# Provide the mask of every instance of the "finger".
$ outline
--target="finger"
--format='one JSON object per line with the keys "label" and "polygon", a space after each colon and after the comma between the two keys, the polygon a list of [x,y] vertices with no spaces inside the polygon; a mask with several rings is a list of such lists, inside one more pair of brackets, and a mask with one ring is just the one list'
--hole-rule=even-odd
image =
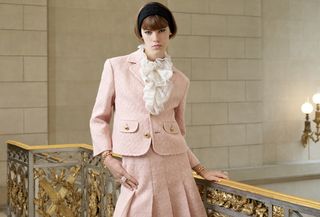
{"label": "finger", "polygon": [[217,174],[217,176],[221,178],[226,179],[229,177],[224,174]]}
{"label": "finger", "polygon": [[226,179],[228,178],[227,174],[225,172],[219,171],[218,172],[217,171],[215,175],[221,178]]}
{"label": "finger", "polygon": [[136,185],[138,185],[139,184],[137,180],[132,176],[128,173],[126,172],[124,175],[126,178]]}
{"label": "finger", "polygon": [[205,179],[210,181],[219,182],[220,180],[220,178],[215,174],[211,174],[213,173],[209,174],[206,176],[205,175]]}
{"label": "finger", "polygon": [[124,177],[126,176],[121,173],[116,172],[115,176],[114,174],[114,179],[121,183],[122,182],[124,181],[122,181],[123,177]]}
{"label": "finger", "polygon": [[137,189],[137,185],[132,181],[129,179],[128,178],[126,182],[129,186],[130,185],[131,188],[136,189]]}
{"label": "finger", "polygon": [[228,174],[226,173],[222,173],[222,178],[227,179],[228,179]]}
{"label": "finger", "polygon": [[122,183],[122,185],[132,191],[133,191],[133,189],[127,182],[123,182],[125,183]]}
{"label": "finger", "polygon": [[222,180],[218,178],[219,177],[213,176],[209,176],[208,179],[210,181],[219,182]]}

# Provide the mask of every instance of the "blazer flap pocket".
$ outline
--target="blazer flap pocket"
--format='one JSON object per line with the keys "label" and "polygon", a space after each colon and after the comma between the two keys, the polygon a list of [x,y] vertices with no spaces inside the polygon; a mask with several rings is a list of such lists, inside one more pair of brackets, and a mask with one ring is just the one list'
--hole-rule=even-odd
{"label": "blazer flap pocket", "polygon": [[163,127],[166,132],[172,134],[178,134],[179,132],[179,128],[176,122],[172,121],[167,121],[169,122],[164,122],[164,123]]}
{"label": "blazer flap pocket", "polygon": [[129,133],[133,133],[137,131],[138,130],[139,122],[134,120],[121,120],[120,123],[120,132]]}

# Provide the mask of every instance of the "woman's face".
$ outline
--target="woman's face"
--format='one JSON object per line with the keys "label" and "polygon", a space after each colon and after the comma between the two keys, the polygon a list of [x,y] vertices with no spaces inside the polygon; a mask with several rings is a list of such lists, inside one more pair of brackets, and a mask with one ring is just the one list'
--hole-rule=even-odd
{"label": "woman's face", "polygon": [[169,43],[169,36],[171,35],[169,27],[168,26],[166,27],[161,29],[155,30],[141,29],[142,38],[144,42],[145,51],[148,57],[151,58],[160,58],[164,57],[167,48]]}

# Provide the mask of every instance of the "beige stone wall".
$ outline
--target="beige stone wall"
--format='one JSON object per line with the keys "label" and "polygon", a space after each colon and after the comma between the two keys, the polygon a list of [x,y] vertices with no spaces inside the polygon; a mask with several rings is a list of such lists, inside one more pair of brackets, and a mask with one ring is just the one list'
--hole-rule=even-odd
{"label": "beige stone wall", "polygon": [[263,164],[262,152],[263,148],[262,141],[262,81],[263,77],[261,65],[261,40],[262,36],[261,29],[261,0],[202,0],[198,1],[186,0],[173,0],[168,2],[168,6],[174,11],[179,28],[179,34],[173,42],[170,51],[178,67],[182,69],[187,74],[191,81],[187,109],[187,141],[201,161],[209,167],[216,168],[229,168],[253,166],[258,166]]}
{"label": "beige stone wall", "polygon": [[299,140],[303,127],[303,120],[304,116],[299,109],[301,105],[309,95],[310,99],[320,86],[320,63],[319,59],[320,53],[319,44],[320,32],[318,25],[320,18],[319,10],[320,8],[320,2],[304,0],[303,1],[265,0],[263,3],[263,65],[264,76],[263,99],[264,105],[263,122],[264,160],[265,164],[287,162],[303,162],[313,160],[320,160],[320,145],[311,143],[307,148],[303,148],[300,144]]}
{"label": "beige stone wall", "polygon": [[309,199],[309,200],[320,201],[320,192],[319,188],[320,180],[318,179],[309,179],[311,180],[296,181],[286,182],[276,183],[270,184],[258,185],[258,187],[269,189],[274,191],[299,197]]}
{"label": "beige stone wall", "polygon": [[48,110],[47,105],[47,0],[0,0],[0,145],[0,175],[0,186],[6,185],[6,148],[5,141],[9,139],[13,139],[32,144],[47,144],[48,130],[47,125],[48,121],[47,114]]}

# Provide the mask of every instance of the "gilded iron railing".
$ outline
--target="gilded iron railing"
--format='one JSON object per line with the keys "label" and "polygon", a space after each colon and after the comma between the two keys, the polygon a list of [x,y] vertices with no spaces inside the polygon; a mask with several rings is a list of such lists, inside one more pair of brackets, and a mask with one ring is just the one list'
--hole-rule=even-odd
{"label": "gilded iron railing", "polygon": [[293,216],[302,217],[307,217],[311,216],[320,217],[320,202],[313,201],[284,194],[257,187],[252,186],[229,180],[222,180],[218,183],[210,183],[200,177],[195,176],[198,187],[208,213],[208,217],[222,217],[226,216],[235,217],[246,217],[250,216],[259,217],[289,217]]}
{"label": "gilded iron railing", "polygon": [[38,216],[49,217],[53,216],[60,217],[74,217],[79,216],[83,217],[88,216],[111,217],[114,209],[114,204],[117,194],[116,186],[107,170],[102,167],[99,158],[93,158],[91,146],[84,144],[53,145],[35,146],[31,146],[14,141],[7,141],[8,169],[8,177],[7,181],[8,191],[8,198],[7,215],[15,217]]}
{"label": "gilded iron railing", "polygon": [[[83,144],[31,146],[14,141],[8,141],[8,199],[7,214],[11,217],[41,216],[46,217],[97,217],[111,217],[119,191],[119,187],[113,180],[109,172],[101,166],[100,159],[92,157],[92,146]],[[320,216],[320,203],[283,194],[229,180],[223,180],[218,183],[211,183],[194,174],[197,184],[209,217],[223,217],[227,216],[238,217],[254,216],[259,217],[319,216]]]}

